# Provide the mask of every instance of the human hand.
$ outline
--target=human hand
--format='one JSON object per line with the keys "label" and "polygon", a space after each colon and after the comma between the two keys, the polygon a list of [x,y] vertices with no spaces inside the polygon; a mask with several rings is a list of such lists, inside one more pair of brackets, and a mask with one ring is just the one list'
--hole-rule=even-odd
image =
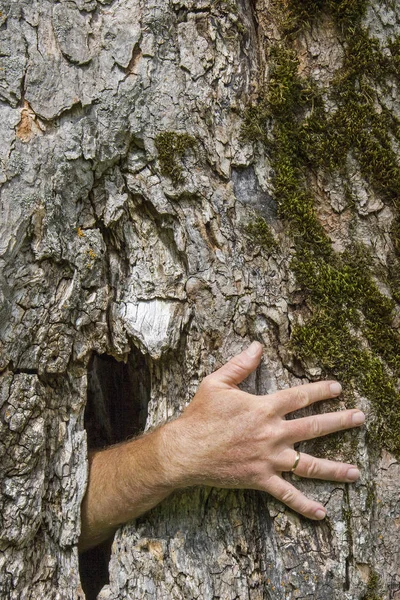
{"label": "human hand", "polygon": [[[308,498],[294,486],[282,477],[282,473],[291,471],[296,461],[295,443],[361,425],[365,419],[365,415],[357,409],[346,410],[288,420],[284,416],[320,400],[337,397],[341,391],[341,385],[334,381],[322,381],[289,388],[264,396],[256,396],[240,390],[238,386],[259,364],[262,354],[262,345],[255,341],[251,346],[202,381],[192,401],[179,418],[162,428],[164,439],[165,457],[169,457],[169,470],[178,487],[200,484],[228,488],[248,488],[266,491],[299,513],[311,519],[323,519],[326,514],[325,506]],[[354,465],[317,458],[302,452],[295,471],[297,476],[343,482],[355,482],[359,476],[359,471]]]}

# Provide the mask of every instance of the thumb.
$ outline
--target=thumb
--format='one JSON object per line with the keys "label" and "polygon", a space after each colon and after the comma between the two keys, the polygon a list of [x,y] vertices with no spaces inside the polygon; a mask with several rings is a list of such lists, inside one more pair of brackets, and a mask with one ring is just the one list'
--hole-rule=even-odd
{"label": "thumb", "polygon": [[232,386],[239,384],[253,372],[257,367],[259,365],[262,354],[262,345],[258,342],[254,341],[248,348],[228,361],[228,362],[209,376],[213,379],[217,379],[222,382]]}

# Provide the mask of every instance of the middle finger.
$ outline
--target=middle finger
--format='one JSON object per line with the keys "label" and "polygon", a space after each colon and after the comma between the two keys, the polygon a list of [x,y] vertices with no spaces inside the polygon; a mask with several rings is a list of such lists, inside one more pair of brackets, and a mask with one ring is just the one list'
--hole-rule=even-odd
{"label": "middle finger", "polygon": [[327,435],[331,433],[360,426],[365,420],[365,416],[363,412],[357,409],[351,409],[342,411],[327,413],[285,421],[286,438],[290,443],[294,443]]}

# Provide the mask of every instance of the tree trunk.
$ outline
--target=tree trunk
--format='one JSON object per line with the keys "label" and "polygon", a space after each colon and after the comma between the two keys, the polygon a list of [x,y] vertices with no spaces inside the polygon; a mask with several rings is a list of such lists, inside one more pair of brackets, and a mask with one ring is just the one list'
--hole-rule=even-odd
{"label": "tree trunk", "polygon": [[[87,473],[85,420],[90,445],[112,443],[179,414],[193,396],[201,379],[257,338],[264,346],[264,362],[243,388],[258,395],[325,377],[338,377],[345,388],[339,407],[358,405],[368,413],[366,428],[299,445],[303,452],[359,463],[363,476],[354,486],[291,477],[303,492],[327,505],[328,518],[318,524],[304,519],[261,492],[196,488],[177,493],[150,513],[117,531],[111,551],[108,578],[84,568],[87,596],[104,600],[145,599],[379,599],[400,598],[400,507],[398,494],[400,445],[400,266],[400,169],[398,155],[400,128],[400,9],[397,2],[326,0],[199,0],[16,0],[1,0],[0,37],[1,267],[1,480],[0,597],[10,599],[83,599],[76,546]],[[313,407],[313,411],[336,410],[338,403]]]}

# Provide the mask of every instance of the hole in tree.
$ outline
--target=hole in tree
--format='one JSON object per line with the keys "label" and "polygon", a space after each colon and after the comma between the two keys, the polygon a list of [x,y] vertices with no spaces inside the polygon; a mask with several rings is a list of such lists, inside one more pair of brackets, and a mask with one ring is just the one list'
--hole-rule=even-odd
{"label": "hole in tree", "polygon": [[[89,450],[98,449],[127,440],[144,430],[148,412],[148,404],[150,397],[150,372],[145,358],[139,350],[133,348],[126,363],[120,362],[108,355],[93,354],[88,366],[87,401],[84,418],[84,422],[87,435]],[[109,582],[108,566],[113,538],[79,555],[79,560],[81,583],[86,596],[86,600],[95,600],[102,587]]]}

